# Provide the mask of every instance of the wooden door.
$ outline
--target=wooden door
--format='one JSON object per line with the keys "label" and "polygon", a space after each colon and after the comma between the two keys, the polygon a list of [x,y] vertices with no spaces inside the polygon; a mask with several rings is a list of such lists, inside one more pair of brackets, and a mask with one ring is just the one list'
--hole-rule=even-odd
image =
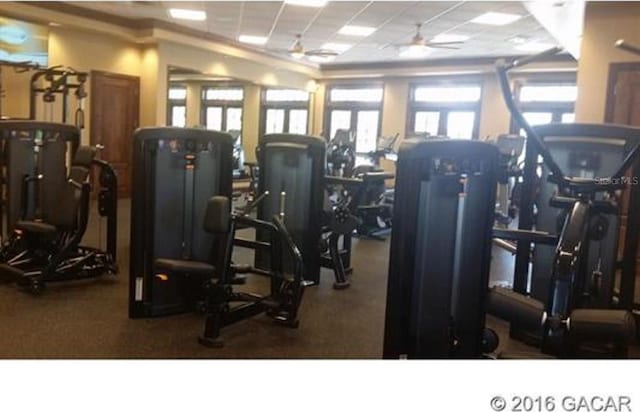
{"label": "wooden door", "polygon": [[108,161],[116,171],[118,178],[118,195],[121,199],[130,197],[131,187],[132,136],[139,123],[139,77],[95,71],[90,74],[91,82],[90,96],[91,102],[91,145],[100,144],[105,147],[100,154],[101,159]]}
{"label": "wooden door", "polygon": [[[608,93],[605,118],[605,122],[630,125],[640,127],[640,63],[619,63],[610,65]],[[639,160],[633,170],[628,173],[628,177],[632,178],[631,190],[625,190],[622,201],[622,225],[620,233],[620,245],[619,254],[621,257],[626,246],[628,226],[640,228],[640,182],[636,184],[635,179],[640,179],[640,162]],[[640,261],[640,249],[636,244],[636,264],[635,300],[640,300]],[[635,210],[635,214],[629,215],[630,208]],[[624,293],[626,285],[620,285]],[[620,296],[624,300],[626,296]]]}

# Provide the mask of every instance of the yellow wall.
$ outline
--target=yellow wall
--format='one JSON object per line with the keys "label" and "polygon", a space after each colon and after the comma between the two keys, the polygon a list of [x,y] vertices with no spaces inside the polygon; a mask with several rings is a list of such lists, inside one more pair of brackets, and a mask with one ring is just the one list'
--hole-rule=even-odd
{"label": "yellow wall", "polygon": [[202,124],[200,116],[201,108],[201,92],[202,88],[199,83],[185,83],[187,92],[186,101],[186,127],[192,127],[201,126]]}
{"label": "yellow wall", "polygon": [[29,114],[29,101],[30,79],[32,72],[18,73],[11,67],[3,67],[1,75],[2,87],[4,94],[1,103],[1,115],[5,117],[18,118],[28,118]]}
{"label": "yellow wall", "polygon": [[635,44],[640,44],[640,3],[623,2],[599,2],[597,3],[587,3],[585,14],[585,21],[581,54],[578,67],[578,98],[576,104],[576,122],[604,122],[606,99],[606,90],[610,63],[638,61],[638,57],[614,48],[614,42],[621,37]]}

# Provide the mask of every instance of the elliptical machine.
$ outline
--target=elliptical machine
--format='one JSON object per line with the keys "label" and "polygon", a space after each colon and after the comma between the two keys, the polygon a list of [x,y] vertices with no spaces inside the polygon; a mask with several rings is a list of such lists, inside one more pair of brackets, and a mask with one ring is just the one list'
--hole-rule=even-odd
{"label": "elliptical machine", "polygon": [[[625,174],[640,158],[640,129],[624,126],[600,124],[553,124],[531,127],[513,100],[507,71],[540,58],[558,53],[561,49],[555,48],[533,56],[508,62],[500,59],[496,64],[498,79],[506,105],[516,121],[526,132],[527,144],[519,230],[495,229],[494,236],[517,242],[515,290],[494,287],[489,294],[489,312],[527,330],[539,332],[542,352],[559,357],[602,356],[626,357],[628,345],[635,333],[635,322],[630,312],[631,306],[622,298],[618,307],[610,300],[611,294],[607,290],[614,285],[597,269],[592,271],[593,243],[603,241],[608,231],[607,216],[616,216],[619,212],[619,191],[627,189]],[[555,185],[556,189],[550,196],[549,205],[560,210],[561,223],[558,235],[533,229],[534,177],[538,167],[538,155],[543,159],[543,179]],[[532,283],[545,281],[546,292],[542,298],[525,296],[519,293],[523,283],[518,271],[523,265],[527,271],[532,243],[536,244],[534,258],[539,244],[555,245],[551,259],[552,264],[545,279],[532,279]],[[607,146],[610,153],[615,152],[619,162],[596,175],[567,175],[559,163],[572,172],[576,164],[583,168],[593,159],[592,149],[599,144]],[[622,284],[635,281],[635,266],[622,273]],[[585,147],[573,156],[567,147],[579,141]],[[635,260],[635,250],[628,254],[626,250],[624,260]],[[627,237],[637,243],[638,233],[627,233]],[[604,297],[608,300],[603,307],[596,303]],[[541,215],[537,214],[537,229],[541,226]],[[553,155],[554,151],[562,156],[557,161]],[[613,236],[616,241],[618,234],[614,231]]]}

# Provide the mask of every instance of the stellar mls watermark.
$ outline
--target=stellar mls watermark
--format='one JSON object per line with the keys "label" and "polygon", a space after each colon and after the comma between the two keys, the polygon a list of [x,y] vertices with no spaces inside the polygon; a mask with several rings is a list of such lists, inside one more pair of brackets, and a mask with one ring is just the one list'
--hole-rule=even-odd
{"label": "stellar mls watermark", "polygon": [[597,178],[596,181],[597,184],[606,185],[636,185],[640,184],[640,176],[621,176],[623,177],[612,178],[614,177],[601,178]]}

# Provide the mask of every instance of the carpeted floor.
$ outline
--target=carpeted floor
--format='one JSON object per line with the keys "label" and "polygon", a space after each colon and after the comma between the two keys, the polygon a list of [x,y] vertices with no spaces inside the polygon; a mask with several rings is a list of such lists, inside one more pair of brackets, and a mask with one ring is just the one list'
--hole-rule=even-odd
{"label": "carpeted floor", "polygon": [[[118,257],[121,273],[116,277],[83,282],[52,285],[40,296],[33,296],[10,285],[0,285],[0,358],[291,358],[337,358],[346,359],[381,358],[382,348],[389,241],[357,240],[353,246],[353,265],[355,269],[349,289],[338,291],[332,289],[333,274],[324,269],[321,284],[307,289],[303,300],[299,329],[289,329],[274,325],[266,316],[258,316],[225,328],[223,332],[225,347],[218,349],[205,348],[197,343],[197,337],[202,331],[204,317],[193,314],[151,319],[132,320],[127,317],[128,291],[129,203],[122,201],[119,212]],[[509,272],[509,254],[498,250],[494,258],[494,275],[492,281],[510,281],[502,275]],[[94,220],[86,237],[86,244],[96,244],[105,227]],[[503,337],[501,347],[506,349],[536,351]],[[507,325],[492,319],[491,323],[503,336]]]}

